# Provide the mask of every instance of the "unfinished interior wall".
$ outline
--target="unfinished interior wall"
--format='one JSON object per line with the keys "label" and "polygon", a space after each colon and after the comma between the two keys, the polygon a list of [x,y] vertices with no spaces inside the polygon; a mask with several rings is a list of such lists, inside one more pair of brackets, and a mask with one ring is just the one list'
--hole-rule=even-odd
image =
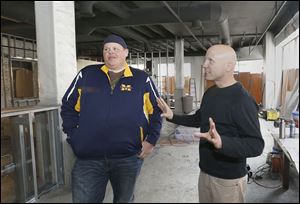
{"label": "unfinished interior wall", "polygon": [[[234,74],[234,78],[242,84],[243,86],[248,92],[255,100],[257,104],[261,104],[262,103],[263,85],[263,74],[261,73],[241,72],[237,72]],[[209,80],[204,80],[206,81],[205,86],[205,90],[214,85],[214,82]]]}
{"label": "unfinished interior wall", "polygon": [[281,105],[279,106],[283,106],[285,104],[287,96],[289,93],[289,92],[293,91],[293,89],[297,80],[299,77],[299,69],[289,69],[287,70],[283,70],[282,77],[281,95],[280,103]]}
{"label": "unfinished interior wall", "polygon": [[299,69],[289,69],[287,70],[283,70],[282,78],[281,95],[281,102],[280,109],[281,117],[283,117],[286,119],[292,119],[292,112],[296,110],[300,111],[299,110]]}
{"label": "unfinished interior wall", "polygon": [[[277,73],[276,80],[276,95],[275,99],[276,107],[282,107],[287,99],[287,92],[291,91],[292,87],[292,83],[295,83],[296,79],[299,78],[299,29],[298,29],[292,33],[291,33],[283,40],[279,42],[276,46],[276,75]],[[279,34],[276,38],[278,42],[278,38],[282,35]]]}
{"label": "unfinished interior wall", "polygon": [[204,62],[204,56],[196,56],[194,57],[185,57],[185,62],[190,63],[191,63],[191,75],[194,79],[195,78],[197,94],[197,101],[201,101],[202,97],[204,93],[204,81],[205,83],[202,66]]}

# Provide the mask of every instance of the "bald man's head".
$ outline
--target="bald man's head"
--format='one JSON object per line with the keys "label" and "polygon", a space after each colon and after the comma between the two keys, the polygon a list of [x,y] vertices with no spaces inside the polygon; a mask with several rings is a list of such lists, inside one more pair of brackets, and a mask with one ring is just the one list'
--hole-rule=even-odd
{"label": "bald man's head", "polygon": [[215,81],[216,84],[220,86],[220,87],[224,85],[225,86],[234,82],[234,76],[233,76],[236,63],[237,59],[235,51],[229,46],[227,45],[218,44],[220,45],[215,45],[211,47],[208,49],[206,54],[205,59],[203,66],[205,73],[205,77],[207,80],[211,80]]}
{"label": "bald man's head", "polygon": [[235,52],[233,48],[227,45],[219,44],[217,45],[213,45],[213,46],[209,48],[207,52],[209,52],[214,55],[213,56],[217,58],[217,59],[224,60],[224,63],[231,63],[233,66],[234,69],[237,59],[237,57]]}

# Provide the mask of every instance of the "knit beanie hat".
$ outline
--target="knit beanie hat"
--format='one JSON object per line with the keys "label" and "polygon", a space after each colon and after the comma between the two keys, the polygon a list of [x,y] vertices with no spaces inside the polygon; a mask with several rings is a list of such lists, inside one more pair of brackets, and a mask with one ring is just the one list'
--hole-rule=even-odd
{"label": "knit beanie hat", "polygon": [[127,45],[123,38],[119,36],[113,34],[108,36],[107,36],[104,41],[103,44],[103,45],[107,43],[110,43],[111,42],[120,44],[123,48],[127,49]]}

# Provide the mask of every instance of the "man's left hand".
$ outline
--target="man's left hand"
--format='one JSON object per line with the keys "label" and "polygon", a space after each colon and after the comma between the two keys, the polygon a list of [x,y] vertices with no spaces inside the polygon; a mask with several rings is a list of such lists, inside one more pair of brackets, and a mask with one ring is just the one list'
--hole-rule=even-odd
{"label": "man's left hand", "polygon": [[140,154],[139,153],[139,158],[142,159],[144,159],[146,157],[153,151],[154,147],[153,145],[146,141],[143,141],[142,146],[142,150]]}
{"label": "man's left hand", "polygon": [[222,147],[222,141],[220,136],[216,129],[214,121],[213,122],[212,118],[209,118],[210,128],[208,132],[204,133],[200,133],[198,132],[194,134],[195,137],[200,138],[204,138],[208,141],[212,143],[216,149],[221,149]]}

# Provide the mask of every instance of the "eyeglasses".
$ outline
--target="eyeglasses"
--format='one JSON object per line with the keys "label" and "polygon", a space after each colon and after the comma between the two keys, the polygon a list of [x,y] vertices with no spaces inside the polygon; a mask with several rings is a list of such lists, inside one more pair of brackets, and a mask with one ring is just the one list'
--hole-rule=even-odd
{"label": "eyeglasses", "polygon": [[122,49],[121,48],[113,47],[109,48],[107,47],[103,49],[103,52],[106,53],[112,52],[115,53],[119,53]]}

